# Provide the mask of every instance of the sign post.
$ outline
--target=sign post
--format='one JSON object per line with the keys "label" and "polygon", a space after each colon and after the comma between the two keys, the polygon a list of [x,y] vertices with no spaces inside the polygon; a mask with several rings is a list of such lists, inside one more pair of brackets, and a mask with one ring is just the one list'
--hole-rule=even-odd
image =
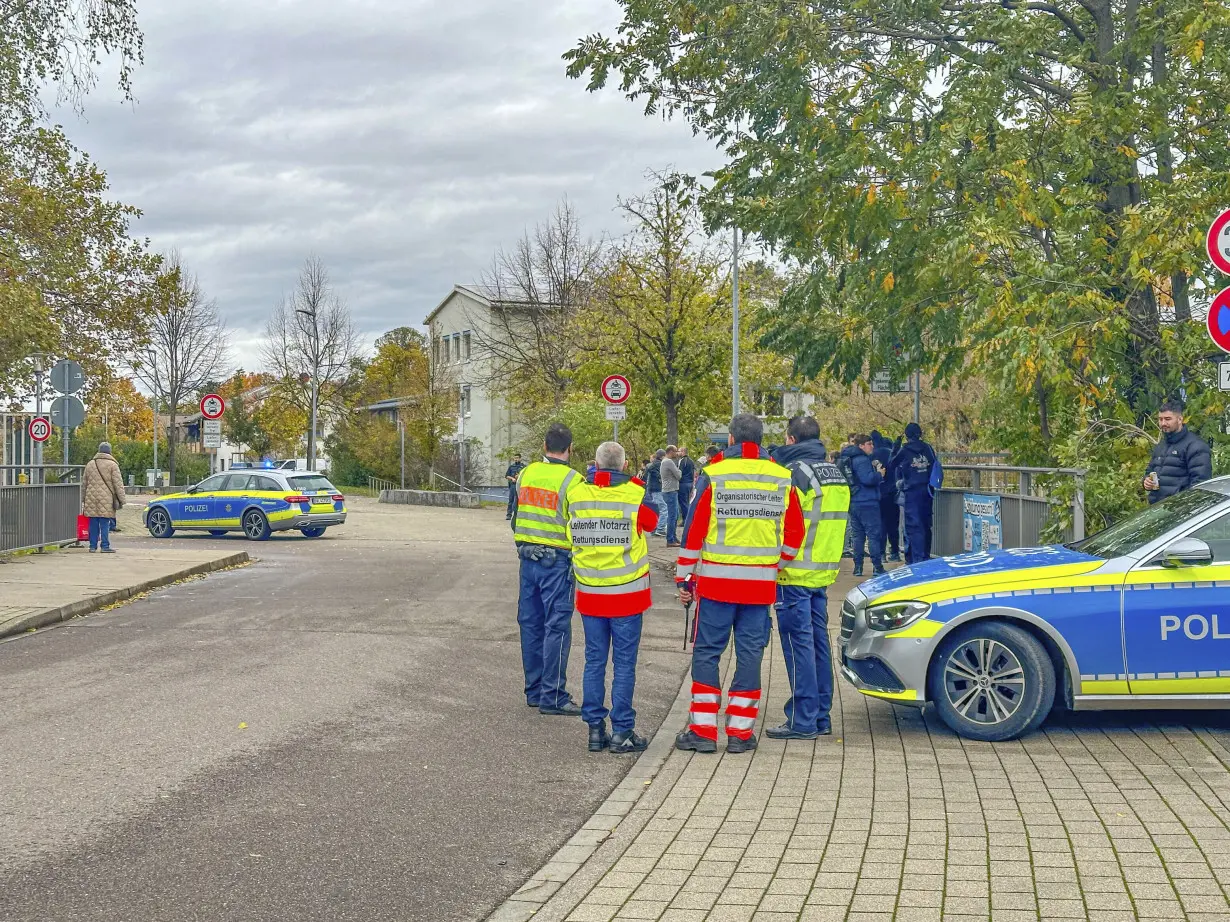
{"label": "sign post", "polygon": [[209,393],[202,397],[200,404],[200,408],[202,416],[202,445],[211,454],[210,467],[211,474],[216,472],[217,464],[217,452],[220,447],[221,439],[221,418],[225,411],[225,400],[219,395],[215,393]]}
{"label": "sign post", "polygon": [[606,377],[603,381],[601,387],[601,394],[607,403],[606,418],[613,422],[613,439],[618,442],[619,421],[626,418],[626,409],[624,405],[630,396],[631,389],[629,379],[622,375],[614,374]]}

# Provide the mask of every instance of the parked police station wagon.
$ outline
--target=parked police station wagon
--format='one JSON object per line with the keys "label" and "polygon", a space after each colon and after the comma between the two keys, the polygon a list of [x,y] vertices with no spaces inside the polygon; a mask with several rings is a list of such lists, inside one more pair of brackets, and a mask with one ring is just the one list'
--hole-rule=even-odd
{"label": "parked police station wagon", "polygon": [[274,532],[295,529],[307,537],[320,537],[328,527],[344,523],[346,519],[345,497],[321,473],[241,469],[214,475],[183,492],[159,497],[148,504],[143,514],[144,524],[155,538],[168,538],[178,529],[204,530],[217,537],[231,531],[242,531],[250,540],[265,540]]}
{"label": "parked police station wagon", "polygon": [[947,725],[963,736],[988,741],[1011,739],[1038,727],[1058,701],[1076,709],[1230,708],[1230,477],[1222,477],[1176,495],[1090,538],[1067,545],[963,554],[905,567],[865,582],[847,595],[842,610],[840,639],[842,675],[864,694],[894,703],[922,707],[930,702]]}

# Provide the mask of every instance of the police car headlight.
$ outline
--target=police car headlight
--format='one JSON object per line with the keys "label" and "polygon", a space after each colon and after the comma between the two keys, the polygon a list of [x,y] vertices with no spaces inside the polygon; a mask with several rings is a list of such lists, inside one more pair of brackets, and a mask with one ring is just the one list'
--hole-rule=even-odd
{"label": "police car headlight", "polygon": [[866,624],[871,631],[888,632],[901,629],[924,617],[931,608],[931,604],[915,601],[899,601],[870,606],[865,612]]}

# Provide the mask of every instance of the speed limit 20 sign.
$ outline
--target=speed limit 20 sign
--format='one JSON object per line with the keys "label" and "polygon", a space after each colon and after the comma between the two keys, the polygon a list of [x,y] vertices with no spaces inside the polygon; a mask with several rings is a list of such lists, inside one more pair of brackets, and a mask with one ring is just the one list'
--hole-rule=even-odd
{"label": "speed limit 20 sign", "polygon": [[603,397],[609,404],[623,404],[630,397],[630,381],[622,375],[610,375],[602,381],[601,392]]}
{"label": "speed limit 20 sign", "polygon": [[44,417],[35,417],[30,420],[28,428],[29,435],[32,440],[39,443],[47,441],[51,433],[51,423]]}
{"label": "speed limit 20 sign", "polygon": [[206,419],[211,420],[221,419],[225,411],[225,401],[219,394],[211,393],[206,395],[201,399],[200,406],[202,416]]}

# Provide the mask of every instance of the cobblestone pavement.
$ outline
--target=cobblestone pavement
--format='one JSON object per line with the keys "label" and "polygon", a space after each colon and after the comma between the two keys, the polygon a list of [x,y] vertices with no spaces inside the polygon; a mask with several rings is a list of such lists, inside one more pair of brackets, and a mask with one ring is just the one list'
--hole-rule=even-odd
{"label": "cobblestone pavement", "polygon": [[[762,742],[753,756],[670,753],[653,781],[631,778],[646,792],[583,866],[542,905],[508,903],[494,919],[596,922],[633,919],[666,922],[827,922],[1093,919],[1230,920],[1230,722],[1224,715],[1174,712],[1126,715],[1071,715],[1051,719],[1041,731],[1022,741],[992,745],[960,740],[933,717],[865,698],[839,680],[832,737],[815,742]],[[788,685],[775,635],[765,660],[769,694],[758,731],[780,722]],[[678,729],[668,721],[659,737]],[[668,739],[654,742],[664,756]],[[834,614],[843,592],[829,602]]]}

